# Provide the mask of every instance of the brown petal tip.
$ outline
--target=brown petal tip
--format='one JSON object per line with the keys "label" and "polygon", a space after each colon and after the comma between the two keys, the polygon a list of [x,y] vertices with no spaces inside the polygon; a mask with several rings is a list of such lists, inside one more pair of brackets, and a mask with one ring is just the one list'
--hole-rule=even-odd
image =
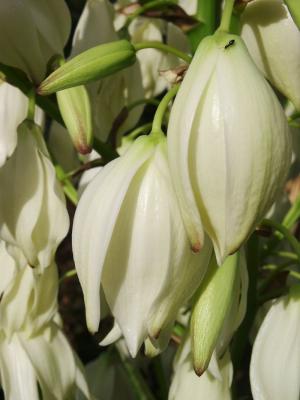
{"label": "brown petal tip", "polygon": [[195,253],[199,253],[202,247],[201,243],[200,242],[200,241],[195,242],[197,243],[192,244],[191,250]]}

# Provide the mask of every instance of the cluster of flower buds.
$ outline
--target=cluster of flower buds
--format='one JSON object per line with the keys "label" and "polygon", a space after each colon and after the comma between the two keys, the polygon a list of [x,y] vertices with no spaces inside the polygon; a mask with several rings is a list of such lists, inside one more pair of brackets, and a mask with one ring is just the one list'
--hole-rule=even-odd
{"label": "cluster of flower buds", "polygon": [[[57,304],[58,276],[55,255],[70,226],[64,191],[75,204],[80,191],[72,229],[72,247],[77,275],[83,292],[87,326],[91,334],[102,330],[102,318],[108,314],[113,317],[113,327],[101,341],[102,345],[126,343],[126,356],[136,357],[143,345],[146,355],[153,357],[163,352],[174,335],[175,326],[182,317],[185,333],[180,338],[168,400],[200,398],[230,400],[233,377],[230,345],[246,314],[249,282],[246,259],[247,241],[264,218],[282,191],[292,161],[292,139],[287,118],[275,89],[291,102],[294,114],[300,111],[300,32],[293,16],[294,5],[288,7],[280,0],[255,0],[242,3],[240,35],[228,33],[234,0],[225,1],[220,29],[202,39],[194,55],[187,37],[165,10],[157,14],[149,12],[151,3],[124,1],[114,6],[107,0],[87,0],[75,32],[69,58],[63,52],[71,30],[71,17],[65,1],[3,0],[0,5],[0,66],[16,75],[23,93],[3,80],[0,85],[0,174],[0,257],[2,278],[0,284],[0,365],[1,385],[7,399],[74,399],[78,390],[85,399],[97,398],[91,392],[81,365],[64,335]],[[299,378],[300,366],[298,353],[293,351],[298,344],[297,330],[300,319],[299,284],[292,283],[288,294],[271,304],[254,341],[250,372],[251,388],[255,400],[298,399],[300,391]],[[81,166],[77,153],[90,154],[96,141],[101,152],[101,167],[83,175],[78,193],[61,167]],[[182,0],[167,6],[185,16],[201,14],[199,2]],[[115,360],[103,363],[101,356],[91,368],[118,376]],[[144,108],[146,103],[159,104],[150,125]],[[58,120],[52,124],[48,144],[49,127],[37,103]],[[163,77],[175,73],[174,86]],[[269,370],[274,356],[279,368]],[[137,124],[142,116],[148,121],[143,127]],[[48,96],[55,93],[57,104]],[[87,159],[93,163],[94,153]]]}

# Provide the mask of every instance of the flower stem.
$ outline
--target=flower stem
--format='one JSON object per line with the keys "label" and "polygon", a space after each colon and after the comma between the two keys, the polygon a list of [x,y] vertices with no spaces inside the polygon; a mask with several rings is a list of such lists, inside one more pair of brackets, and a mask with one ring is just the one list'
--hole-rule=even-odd
{"label": "flower stem", "polygon": [[159,8],[171,5],[172,6],[173,4],[173,6],[177,4],[177,2],[173,0],[152,0],[154,1],[150,1],[138,8],[130,15],[128,17],[124,27],[127,28],[134,19],[140,15],[141,15],[150,10]]}
{"label": "flower stem", "polygon": [[226,0],[225,3],[221,20],[221,24],[220,25],[219,30],[227,32],[229,32],[230,28],[231,16],[232,16],[233,8],[235,0]]}
{"label": "flower stem", "polygon": [[298,241],[297,240],[286,227],[281,224],[274,221],[273,220],[265,219],[262,223],[261,225],[273,228],[277,231],[281,233],[288,241],[293,249],[298,258],[298,262],[300,262],[300,246]]}
{"label": "flower stem", "polygon": [[28,92],[28,104],[27,119],[31,121],[34,121],[35,111],[36,99],[35,92],[33,88],[31,88]]}
{"label": "flower stem", "polygon": [[134,44],[133,45],[136,50],[137,51],[149,48],[152,48],[160,50],[164,52],[172,54],[183,60],[188,63],[190,63],[192,59],[193,58],[189,55],[173,47],[158,41],[146,41]]}
{"label": "flower stem", "polygon": [[152,125],[151,135],[163,135],[162,126],[163,118],[170,101],[174,98],[177,93],[179,89],[180,84],[176,84],[168,91],[161,101],[155,113]]}

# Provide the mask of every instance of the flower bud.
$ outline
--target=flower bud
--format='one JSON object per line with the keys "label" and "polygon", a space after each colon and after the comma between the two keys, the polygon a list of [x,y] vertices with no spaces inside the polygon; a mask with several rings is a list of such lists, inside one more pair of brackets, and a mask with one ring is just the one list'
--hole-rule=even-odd
{"label": "flower bud", "polygon": [[56,0],[50,2],[46,0],[26,0],[20,1],[18,0],[0,1],[0,62],[23,70],[34,83],[39,83],[44,79],[48,62],[54,55],[58,54],[62,55],[64,47],[67,41],[71,27],[71,16],[64,0]]}
{"label": "flower bud", "polygon": [[64,194],[56,178],[55,171],[44,142],[40,128],[32,121],[25,120],[18,128],[18,145],[12,156],[0,170],[0,185],[5,188],[0,195],[0,237],[8,243],[21,249],[29,264],[34,267],[45,268],[51,264],[57,247],[68,231],[69,219],[65,204]]}
{"label": "flower bud", "polygon": [[289,295],[279,298],[273,303],[264,319],[256,337],[253,347],[250,368],[250,376],[251,388],[254,400],[268,399],[277,400],[285,399],[294,400],[299,399],[300,391],[300,384],[299,380],[300,368],[300,339],[299,335],[300,323],[300,286],[296,285],[290,289]]}
{"label": "flower bud", "polygon": [[135,50],[131,43],[125,40],[121,40],[105,44],[104,44],[91,48],[76,56],[57,69],[41,83],[38,89],[38,93],[42,95],[46,95],[68,88],[80,85],[103,78],[127,67],[135,63],[136,59],[135,54]]}
{"label": "flower bud", "polygon": [[295,107],[300,111],[300,32],[293,19],[287,7],[282,0],[254,0],[248,4],[242,16],[242,29],[241,34],[253,59],[268,80],[281,92],[294,103]]}
{"label": "flower bud", "polygon": [[[245,261],[244,256],[238,252],[227,258],[222,266],[218,267],[215,258],[212,259],[204,279],[197,294],[198,299],[195,305],[192,313],[191,326],[192,348],[194,363],[194,368],[199,377],[207,369],[213,352],[217,345],[218,341],[224,342],[220,345],[225,349],[231,337],[231,335],[226,328],[224,338],[220,337],[224,330],[225,322],[228,317],[232,325],[231,330],[237,327],[234,319],[238,318],[236,303],[239,303],[240,293],[240,282],[239,275],[242,268],[241,263]],[[234,304],[234,317],[230,312]]]}
{"label": "flower bud", "polygon": [[196,290],[206,269],[211,252],[211,246],[209,240],[200,254],[196,255],[191,252],[178,205],[173,191],[167,163],[165,138],[159,139],[151,136],[140,136],[124,155],[108,164],[101,170],[84,191],[75,214],[73,230],[73,249],[75,264],[84,295],[88,328],[93,332],[97,331],[100,319],[100,282],[111,311],[124,336],[131,355],[135,356],[143,341],[149,336],[155,339],[175,320],[179,308]]}
{"label": "flower bud", "polygon": [[217,259],[219,266],[227,255],[237,250],[264,216],[280,191],[290,164],[291,157],[290,134],[286,119],[280,104],[272,90],[250,57],[242,40],[237,36],[219,32],[213,36],[205,38],[200,45],[182,83],[171,111],[168,133],[168,144],[170,167],[186,227],[195,251],[202,247],[204,229],[213,241]]}
{"label": "flower bud", "polygon": [[58,104],[61,114],[74,145],[78,152],[82,154],[86,154],[91,152],[92,148],[93,133],[92,130],[92,120],[90,100],[87,91],[84,86],[80,86],[68,89],[57,92],[57,98]]}

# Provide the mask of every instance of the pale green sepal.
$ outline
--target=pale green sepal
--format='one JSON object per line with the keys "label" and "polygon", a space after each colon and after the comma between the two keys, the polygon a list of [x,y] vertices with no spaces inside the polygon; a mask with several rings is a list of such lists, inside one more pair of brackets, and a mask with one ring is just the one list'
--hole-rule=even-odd
{"label": "pale green sepal", "polygon": [[215,257],[213,257],[209,266],[207,274],[199,290],[199,296],[192,313],[191,326],[192,348],[195,372],[200,376],[207,368],[223,327],[224,323],[232,304],[232,295],[238,273],[239,253],[235,253],[234,255],[227,257],[222,266],[218,267]]}
{"label": "pale green sepal", "polygon": [[90,100],[86,88],[83,86],[79,86],[73,88],[67,89],[57,92],[57,98],[58,104],[61,114],[75,147],[79,153],[84,154],[90,153],[92,149],[93,132],[92,131],[92,117]]}
{"label": "pale green sepal", "polygon": [[122,40],[100,45],[89,49],[70,60],[56,70],[44,80],[38,89],[38,93],[41,95],[46,95],[65,89],[80,85],[103,78],[127,67],[135,63],[136,59],[135,54],[135,50],[131,43],[125,40]]}
{"label": "pale green sepal", "polygon": [[284,0],[284,1],[288,8],[294,21],[299,29],[300,29],[300,4],[299,0]]}

